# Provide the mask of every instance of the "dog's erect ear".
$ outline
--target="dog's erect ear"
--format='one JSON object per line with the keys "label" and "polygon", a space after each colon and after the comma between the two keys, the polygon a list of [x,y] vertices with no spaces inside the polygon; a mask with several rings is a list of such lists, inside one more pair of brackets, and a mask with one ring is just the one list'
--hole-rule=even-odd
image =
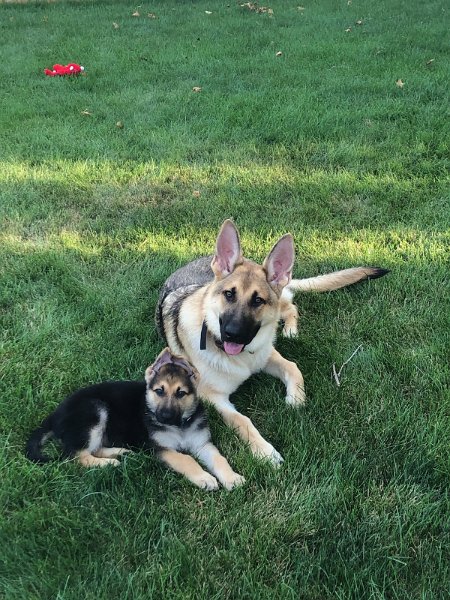
{"label": "dog's erect ear", "polygon": [[216,243],[216,251],[211,266],[216,278],[222,278],[232,273],[235,267],[243,261],[240,244],[239,235],[234,223],[228,219],[222,225]]}
{"label": "dog's erect ear", "polygon": [[280,291],[291,281],[294,262],[295,258],[295,254],[293,238],[291,234],[285,234],[273,247],[263,264],[263,267],[266,272],[267,279],[269,283],[276,291]]}

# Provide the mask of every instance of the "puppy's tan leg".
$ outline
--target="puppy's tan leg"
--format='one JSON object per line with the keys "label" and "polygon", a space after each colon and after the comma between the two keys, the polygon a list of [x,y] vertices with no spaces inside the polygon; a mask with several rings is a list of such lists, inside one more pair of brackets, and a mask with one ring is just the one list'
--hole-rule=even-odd
{"label": "puppy's tan leg", "polygon": [[275,465],[280,465],[283,461],[282,457],[269,442],[264,439],[253,424],[250,419],[237,411],[233,404],[229,401],[228,396],[211,392],[204,395],[205,399],[211,402],[221,415],[226,424],[235,430],[239,437],[249,444],[251,450],[254,455],[260,458],[267,458]]}
{"label": "puppy's tan leg", "polygon": [[76,455],[80,463],[85,467],[103,467],[108,465],[119,466],[121,462],[114,458],[101,458],[94,456],[87,450],[82,450]]}
{"label": "puppy's tan leg", "polygon": [[171,449],[164,449],[158,453],[161,460],[175,471],[183,475],[196,485],[201,488],[209,491],[218,489],[218,483],[215,477],[214,477],[202,469],[200,465],[190,456],[181,453]]}
{"label": "puppy's tan leg", "polygon": [[282,331],[282,335],[285,337],[295,337],[298,333],[298,311],[296,306],[291,302],[282,298],[281,303],[281,313],[280,318],[283,320],[284,324]]}
{"label": "puppy's tan leg", "polygon": [[306,400],[304,388],[304,380],[300,371],[295,363],[287,360],[280,355],[278,351],[273,348],[270,357],[263,371],[272,375],[282,380],[286,386],[286,403],[293,406],[303,405]]}
{"label": "puppy's tan leg", "polygon": [[102,458],[116,458],[126,453],[130,453],[132,451],[126,448],[114,447],[103,447],[98,450],[92,453],[95,457]]}
{"label": "puppy's tan leg", "polygon": [[226,459],[213,444],[209,442],[197,451],[197,457],[206,467],[210,471],[216,476],[219,481],[226,489],[230,490],[245,483],[245,478],[242,476],[234,472]]}

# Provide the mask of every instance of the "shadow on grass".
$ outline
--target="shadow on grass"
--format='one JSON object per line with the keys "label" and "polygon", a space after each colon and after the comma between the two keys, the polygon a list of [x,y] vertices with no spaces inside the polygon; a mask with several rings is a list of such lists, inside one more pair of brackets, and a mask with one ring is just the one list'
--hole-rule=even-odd
{"label": "shadow on grass", "polygon": [[42,234],[56,230],[86,231],[125,239],[145,230],[176,238],[190,228],[192,241],[203,240],[217,230],[219,223],[226,217],[234,217],[246,236],[249,229],[263,236],[267,232],[283,232],[289,229],[302,235],[305,229],[346,233],[356,228],[379,229],[383,227],[447,232],[450,222],[446,184],[432,176],[356,173],[349,171],[306,167],[303,171],[291,165],[248,162],[244,165],[222,162],[207,166],[200,164],[190,165],[135,163],[53,161],[34,166],[27,163],[3,163],[0,181],[6,230],[22,229],[25,235]]}

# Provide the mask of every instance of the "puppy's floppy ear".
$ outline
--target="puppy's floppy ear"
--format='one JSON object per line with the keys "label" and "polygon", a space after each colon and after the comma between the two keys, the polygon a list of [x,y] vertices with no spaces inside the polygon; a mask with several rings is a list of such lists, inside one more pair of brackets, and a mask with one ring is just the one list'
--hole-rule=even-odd
{"label": "puppy's floppy ear", "polygon": [[156,375],[163,365],[171,363],[180,367],[187,372],[188,376],[198,383],[199,373],[188,360],[181,356],[173,354],[167,346],[158,356],[153,364],[146,369],[145,378],[148,386],[155,375]]}
{"label": "puppy's floppy ear", "polygon": [[222,225],[216,241],[216,250],[215,255],[212,261],[211,266],[216,278],[220,279],[232,273],[237,264],[241,264],[243,260],[238,232],[234,224],[231,220],[227,219]]}
{"label": "puppy's floppy ear", "polygon": [[273,247],[263,264],[263,267],[266,273],[268,283],[277,291],[281,291],[292,279],[292,273],[295,257],[294,243],[292,235],[289,233],[283,236]]}
{"label": "puppy's floppy ear", "polygon": [[183,368],[187,372],[188,376],[194,380],[194,381],[198,382],[199,377],[199,373],[197,370],[188,360],[181,356],[172,354],[172,363]]}
{"label": "puppy's floppy ear", "polygon": [[191,364],[189,363],[191,367],[192,371],[192,373],[190,377],[192,382],[193,382],[194,386],[197,386],[199,382],[200,378],[200,374],[198,370]]}
{"label": "puppy's floppy ear", "polygon": [[172,355],[170,351],[169,347],[165,347],[157,357],[153,364],[149,366],[146,370],[145,375],[145,379],[148,386],[150,382],[163,365],[172,362]]}
{"label": "puppy's floppy ear", "polygon": [[155,374],[155,373],[152,368],[154,366],[152,365],[151,365],[146,369],[145,374],[145,379],[147,386],[149,386]]}

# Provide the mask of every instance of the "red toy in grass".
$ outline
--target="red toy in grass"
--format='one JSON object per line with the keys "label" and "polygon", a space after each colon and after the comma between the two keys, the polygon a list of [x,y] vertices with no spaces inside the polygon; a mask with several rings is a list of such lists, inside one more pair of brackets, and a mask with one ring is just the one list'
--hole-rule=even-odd
{"label": "red toy in grass", "polygon": [[56,76],[73,75],[82,73],[84,71],[84,67],[79,65],[75,63],[70,63],[64,66],[65,65],[55,64],[52,70],[48,69],[45,69],[44,72],[47,76],[51,76],[52,77]]}

